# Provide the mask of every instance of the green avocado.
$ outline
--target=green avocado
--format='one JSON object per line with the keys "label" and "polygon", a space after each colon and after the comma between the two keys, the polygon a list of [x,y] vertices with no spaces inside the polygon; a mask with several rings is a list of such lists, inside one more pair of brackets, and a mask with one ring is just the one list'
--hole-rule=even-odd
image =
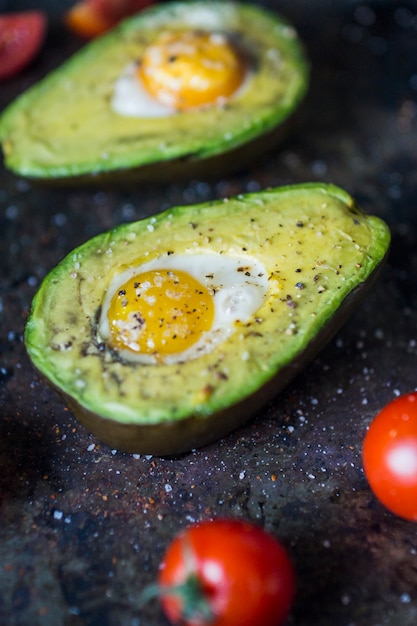
{"label": "green avocado", "polygon": [[[89,431],[114,448],[130,452],[169,455],[181,453],[216,440],[244,423],[279,392],[334,334],[373,281],[388,251],[390,239],[389,228],[380,218],[362,213],[345,191],[333,185],[309,183],[262,191],[190,206],[172,208],[156,216],[119,226],[88,241],[69,254],[47,275],[34,299],[25,330],[25,343],[33,364],[63,396],[73,412]],[[261,299],[246,319],[240,319],[239,305],[231,333],[204,352],[166,362],[162,359],[146,362],[132,360],[102,336],[101,326],[105,304],[113,292],[124,293],[116,277],[136,276],[146,264],[159,263],[159,267],[175,268],[177,263],[183,267],[188,261],[191,273],[200,266],[201,284],[208,280],[221,262],[240,265],[232,277],[244,285],[238,297],[244,302],[246,285],[258,279],[265,287]],[[212,293],[214,303],[227,286],[227,276],[225,271]]]}
{"label": "green avocado", "polygon": [[[213,166],[215,170],[253,157],[257,150],[263,150],[279,136],[283,122],[290,118],[305,95],[309,79],[309,69],[303,48],[294,28],[280,16],[257,6],[227,2],[195,0],[190,2],[175,2],[155,5],[126,20],[111,32],[91,42],[9,105],[0,117],[0,137],[6,166],[16,174],[39,180],[80,180],[123,179],[125,175],[141,180],[162,180],[190,172],[205,173]],[[146,106],[146,117],[141,113],[127,114],[114,109],[116,84],[123,79],[139,65],[145,50],[166,29],[173,31],[184,29],[225,35],[245,59],[247,74],[243,85],[225,102],[172,113],[164,116],[149,117],[154,107]],[[130,86],[128,91],[122,91],[118,101],[128,105],[141,95],[132,95]]]}

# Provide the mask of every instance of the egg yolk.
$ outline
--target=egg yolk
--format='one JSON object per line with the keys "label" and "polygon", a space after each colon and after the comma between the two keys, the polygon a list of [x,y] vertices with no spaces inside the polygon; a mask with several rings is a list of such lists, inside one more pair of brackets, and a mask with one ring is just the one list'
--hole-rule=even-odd
{"label": "egg yolk", "polygon": [[209,290],[186,272],[179,270],[149,270],[132,277],[116,291],[110,303],[108,314],[111,345],[120,350],[129,350],[135,353],[158,355],[162,356],[182,352],[191,346],[207,331],[211,328],[214,317],[214,307],[213,298]]}
{"label": "egg yolk", "polygon": [[149,93],[158,101],[179,110],[186,110],[212,104],[228,98],[240,87],[244,80],[246,71],[245,63],[240,55],[224,35],[199,31],[188,31],[184,32],[164,32],[145,51],[138,71],[140,79]]}

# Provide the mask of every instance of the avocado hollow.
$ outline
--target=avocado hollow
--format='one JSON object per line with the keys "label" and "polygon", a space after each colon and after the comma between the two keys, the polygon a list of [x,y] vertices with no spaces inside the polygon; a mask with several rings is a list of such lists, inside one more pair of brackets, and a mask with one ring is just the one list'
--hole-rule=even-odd
{"label": "avocado hollow", "polygon": [[[0,136],[6,167],[18,175],[44,182],[99,182],[105,179],[110,182],[123,181],[132,174],[135,180],[170,180],[189,167],[191,172],[198,172],[212,167],[224,153],[231,153],[226,165],[236,164],[243,155],[239,149],[250,143],[262,149],[262,142],[256,142],[256,138],[274,136],[273,130],[286,123],[305,96],[309,81],[309,65],[301,42],[293,26],[276,14],[254,5],[194,0],[190,2],[171,2],[153,6],[126,20],[111,32],[91,42],[9,105],[0,117]],[[220,33],[237,41],[248,60],[248,75],[244,87],[225,102],[183,111],[176,111],[163,117],[121,114],[111,106],[115,86],[129,65],[140,63],[146,49],[160,33],[168,29],[189,29]]]}
{"label": "avocado hollow", "polygon": [[[112,447],[127,451],[163,455],[178,454],[215,440],[243,424],[282,389],[335,333],[373,282],[388,251],[390,236],[388,228],[381,219],[362,213],[348,194],[334,185],[306,184],[278,188],[209,203],[173,208],[155,217],[120,226],[89,241],[69,254],[44,280],[34,300],[25,331],[26,346],[34,365],[65,398],[75,415],[90,431]],[[157,258],[165,254],[189,256],[191,264],[198,254],[256,259],[265,266],[268,276],[268,290],[262,305],[248,321],[238,324],[227,339],[202,356],[174,363],[145,364],[126,360],[99,338],[97,321],[112,277],[129,267],[135,267],[144,259]]]}

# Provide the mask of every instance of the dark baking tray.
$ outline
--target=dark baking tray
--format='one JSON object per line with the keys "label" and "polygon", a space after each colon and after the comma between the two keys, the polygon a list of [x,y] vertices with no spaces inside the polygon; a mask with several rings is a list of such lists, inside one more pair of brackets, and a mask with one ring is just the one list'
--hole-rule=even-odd
{"label": "dark baking tray", "polygon": [[[295,626],[413,626],[417,623],[417,526],[391,515],[372,496],[362,472],[361,446],[368,424],[383,405],[397,395],[417,388],[417,2],[378,2],[289,0],[264,3],[295,22],[312,62],[312,87],[295,128],[280,147],[238,174],[213,181],[196,180],[125,189],[38,188],[0,168],[0,623],[9,626],[164,626],[168,624],[155,601],[139,612],[137,599],[142,588],[154,580],[162,553],[173,534],[190,522],[217,516],[238,516],[262,524],[285,543],[294,562],[298,579],[297,597],[288,624]],[[172,205],[195,202],[274,185],[320,180],[344,186],[365,210],[380,216],[392,227],[392,250],[379,282],[335,338],[286,390],[248,425],[215,444],[177,458],[135,457],[104,446],[86,431],[32,369],[23,346],[22,333],[30,302],[43,276],[74,246],[117,224],[152,214]],[[0,108],[82,45],[62,27],[62,15],[69,2],[2,1],[1,10],[44,6],[51,17],[46,45],[36,62],[21,75],[0,86]]]}

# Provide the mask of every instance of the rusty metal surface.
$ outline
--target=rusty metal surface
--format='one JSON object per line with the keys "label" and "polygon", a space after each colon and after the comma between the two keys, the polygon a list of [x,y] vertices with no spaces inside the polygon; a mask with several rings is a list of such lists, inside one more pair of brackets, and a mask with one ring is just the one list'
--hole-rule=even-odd
{"label": "rusty metal surface", "polygon": [[[417,388],[417,4],[413,2],[312,2],[295,0],[268,4],[293,20],[302,34],[313,65],[312,88],[296,128],[281,147],[240,174],[213,182],[198,181],[121,190],[38,188],[0,169],[0,622],[9,626],[167,626],[156,602],[138,611],[137,600],[141,587],[153,581],[165,546],[176,531],[193,521],[219,515],[241,516],[262,524],[285,543],[294,562],[298,579],[297,597],[288,625],[306,626],[414,626],[417,622],[417,527],[390,514],[373,498],[362,472],[360,450],[367,426],[380,407],[397,395]],[[41,279],[67,252],[91,236],[117,224],[152,214],[172,205],[199,201],[259,188],[309,180],[331,181],[349,190],[364,209],[385,218],[393,231],[392,251],[380,281],[337,336],[296,380],[251,423],[219,442],[178,458],[136,457],[107,448],[82,428],[54,393],[35,374],[24,351],[22,334],[28,308]],[[62,29],[59,18],[65,3],[49,3],[52,20],[47,45],[36,63],[21,76],[0,86],[0,108],[80,45]],[[30,4],[13,1],[15,9]]]}

